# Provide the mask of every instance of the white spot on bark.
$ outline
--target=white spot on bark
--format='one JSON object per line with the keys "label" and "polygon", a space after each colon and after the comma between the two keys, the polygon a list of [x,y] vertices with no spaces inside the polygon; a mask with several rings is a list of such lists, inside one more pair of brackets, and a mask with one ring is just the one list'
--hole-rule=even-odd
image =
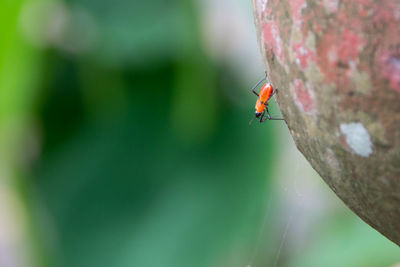
{"label": "white spot on bark", "polygon": [[329,12],[334,13],[332,12],[337,12],[338,8],[339,2],[338,0],[325,0],[323,1],[326,8]]}
{"label": "white spot on bark", "polygon": [[259,16],[259,18],[261,14],[265,9],[267,5],[268,1],[268,0],[257,0],[255,1],[256,7],[256,9]]}
{"label": "white spot on bark", "polygon": [[268,0],[261,0],[261,1],[263,8],[262,10],[265,10],[266,6],[267,6]]}
{"label": "white spot on bark", "polygon": [[336,62],[338,58],[336,49],[335,48],[331,48],[328,53],[328,59],[331,63],[335,63]]}
{"label": "white spot on bark", "polygon": [[358,155],[364,157],[368,157],[373,152],[372,148],[372,144],[369,132],[367,130],[362,123],[358,122],[357,123],[341,124],[340,127],[341,132],[345,135],[347,143],[354,152]]}

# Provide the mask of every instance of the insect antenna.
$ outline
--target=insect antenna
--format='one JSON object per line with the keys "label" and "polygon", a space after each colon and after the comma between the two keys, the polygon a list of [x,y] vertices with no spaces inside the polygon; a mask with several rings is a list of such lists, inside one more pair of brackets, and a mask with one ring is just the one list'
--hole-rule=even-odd
{"label": "insect antenna", "polygon": [[249,123],[250,126],[256,117],[254,116]]}

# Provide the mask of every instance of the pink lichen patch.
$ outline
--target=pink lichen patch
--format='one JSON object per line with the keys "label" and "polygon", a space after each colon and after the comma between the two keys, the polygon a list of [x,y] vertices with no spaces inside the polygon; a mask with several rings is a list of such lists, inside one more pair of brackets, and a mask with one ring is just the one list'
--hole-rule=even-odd
{"label": "pink lichen patch", "polygon": [[[336,25],[342,25],[346,28],[351,29],[355,32],[360,32],[362,31],[365,24],[364,23],[362,17],[363,19],[363,14],[368,15],[368,10],[366,6],[360,5],[356,14],[354,14],[350,13],[355,11],[350,11],[355,9],[356,8],[347,3],[347,5],[344,5],[339,11],[337,15],[337,20],[338,24]],[[339,26],[334,26],[337,27]]]}
{"label": "pink lichen patch", "polygon": [[329,81],[333,81],[335,78],[335,69],[337,65],[338,58],[337,38],[337,32],[331,30],[326,33],[319,41],[317,47],[317,62],[321,70],[325,76]]}
{"label": "pink lichen patch", "polygon": [[400,93],[400,57],[393,56],[387,53],[383,55],[382,55],[380,59],[380,69],[381,73],[389,82],[390,88]]}
{"label": "pink lichen patch", "polygon": [[264,42],[268,52],[271,50],[281,61],[282,63],[284,60],[284,56],[283,43],[279,33],[279,30],[275,22],[271,21],[266,21],[263,25],[263,34]]}
{"label": "pink lichen patch", "polygon": [[295,102],[298,107],[303,111],[307,113],[313,113],[315,110],[315,103],[314,94],[313,90],[309,84],[305,85],[304,85],[303,81],[299,79],[295,79],[294,82],[294,88]]}
{"label": "pink lichen patch", "polygon": [[358,56],[359,52],[361,52],[365,44],[365,42],[361,35],[355,33],[346,28],[343,32],[339,43],[338,41],[339,59],[343,62],[347,62],[351,60],[355,60]]}
{"label": "pink lichen patch", "polygon": [[309,63],[314,62],[315,62],[315,55],[314,51],[307,47],[304,42],[300,43],[293,43],[292,46],[293,51],[294,51],[296,56],[296,60],[295,60],[297,65],[304,69],[308,67]]}
{"label": "pink lichen patch", "polygon": [[382,3],[376,4],[375,10],[376,9],[375,13],[372,19],[372,23],[388,23],[394,20],[396,20],[397,14],[398,11],[399,13],[399,3],[395,3],[395,1],[390,1],[389,3],[387,0],[385,4],[380,4]]}
{"label": "pink lichen patch", "polygon": [[290,0],[290,4],[293,18],[294,22],[299,26],[301,26],[302,20],[302,9],[306,7],[307,5],[305,0]]}
{"label": "pink lichen patch", "polygon": [[339,33],[337,29],[333,28],[324,35],[320,40],[317,47],[318,64],[325,76],[329,81],[334,81],[337,71],[339,65],[343,66],[344,68],[348,68],[350,63],[357,62],[358,56],[363,49],[366,43],[362,36],[353,32],[346,28],[340,33]]}
{"label": "pink lichen patch", "polygon": [[264,14],[268,17],[266,18],[270,18],[272,14],[272,8],[270,7],[266,7],[265,12],[264,10]]}

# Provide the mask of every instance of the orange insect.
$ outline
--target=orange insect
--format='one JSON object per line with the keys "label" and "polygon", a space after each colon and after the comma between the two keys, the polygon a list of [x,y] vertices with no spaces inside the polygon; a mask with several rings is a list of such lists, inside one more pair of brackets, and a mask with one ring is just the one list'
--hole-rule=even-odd
{"label": "orange insect", "polygon": [[[258,97],[255,107],[255,117],[250,121],[250,125],[255,118],[260,118],[260,123],[264,122],[267,120],[285,120],[282,118],[272,118],[269,113],[268,106],[268,102],[272,96],[276,93],[277,89],[274,90],[274,89],[271,83],[267,82],[267,83],[263,85],[259,93],[258,94],[255,90],[258,86],[260,84],[264,81],[268,79],[266,73],[266,76],[262,79],[252,88],[252,92]],[[266,115],[266,118],[263,117]]]}

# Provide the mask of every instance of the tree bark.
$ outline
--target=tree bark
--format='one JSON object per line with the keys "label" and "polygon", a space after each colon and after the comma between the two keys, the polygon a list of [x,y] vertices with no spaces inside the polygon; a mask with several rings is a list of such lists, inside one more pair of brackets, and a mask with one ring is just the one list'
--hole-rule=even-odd
{"label": "tree bark", "polygon": [[262,57],[273,85],[279,88],[276,99],[297,147],[334,192],[342,199],[344,203],[366,222],[400,246],[400,31],[400,2],[396,0],[323,0],[253,0],[255,23]]}

